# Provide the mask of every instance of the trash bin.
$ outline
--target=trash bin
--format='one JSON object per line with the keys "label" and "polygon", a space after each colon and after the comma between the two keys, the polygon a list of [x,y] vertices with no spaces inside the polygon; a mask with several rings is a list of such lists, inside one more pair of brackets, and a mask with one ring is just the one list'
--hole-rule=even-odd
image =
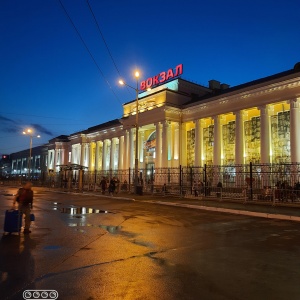
{"label": "trash bin", "polygon": [[136,194],[141,195],[143,195],[143,186],[139,185],[137,186],[136,187]]}

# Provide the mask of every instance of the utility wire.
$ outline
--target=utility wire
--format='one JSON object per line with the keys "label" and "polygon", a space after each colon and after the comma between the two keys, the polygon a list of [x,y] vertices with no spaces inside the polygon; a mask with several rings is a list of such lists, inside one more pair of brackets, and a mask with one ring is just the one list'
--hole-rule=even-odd
{"label": "utility wire", "polygon": [[[118,68],[110,50],[106,41],[103,34],[95,15],[89,2],[89,0],[86,0],[87,4],[95,22],[98,30],[105,45],[111,59],[114,65],[116,70],[120,77],[121,79],[122,77],[122,76]],[[130,92],[129,88],[126,86],[127,91]]]}
{"label": "utility wire", "polygon": [[100,28],[99,23],[98,23],[94,13],[90,5],[89,0],[86,0],[87,3],[90,11],[97,26],[99,32],[105,45],[107,50],[114,65],[120,77],[122,77],[118,68],[113,58],[110,50],[107,44],[103,34]]}
{"label": "utility wire", "polygon": [[113,93],[120,104],[122,105],[122,104],[119,98],[116,94],[109,82],[100,68],[91,52],[88,47],[84,40],[83,39],[74,23],[71,18],[64,6],[61,0],[58,0],[65,13],[67,17],[71,23],[76,32],[80,39],[83,44],[88,52],[94,63],[102,76]]}

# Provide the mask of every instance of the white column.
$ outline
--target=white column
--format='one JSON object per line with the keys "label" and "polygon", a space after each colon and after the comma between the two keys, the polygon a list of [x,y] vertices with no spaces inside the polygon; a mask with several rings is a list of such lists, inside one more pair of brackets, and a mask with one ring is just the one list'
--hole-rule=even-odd
{"label": "white column", "polygon": [[168,167],[168,154],[169,136],[168,132],[169,130],[169,121],[165,121],[163,124],[162,139],[162,153],[161,166],[164,167]]}
{"label": "white column", "polygon": [[260,137],[261,163],[270,163],[270,121],[269,117],[268,108],[267,106],[261,106],[263,107],[259,107],[260,113],[260,125],[261,123]]}
{"label": "white column", "polygon": [[[54,151],[54,159],[53,162],[54,160],[53,166],[54,164],[54,168],[56,171],[56,167],[58,158],[58,151],[56,148]],[[28,167],[28,160],[27,162],[27,169]],[[30,159],[29,157],[28,159]]]}
{"label": "white column", "polygon": [[173,163],[172,167],[179,167],[179,155],[180,151],[179,146],[180,148],[179,139],[179,124],[180,123],[176,122],[174,124],[174,134],[173,151],[174,155],[173,156]]}
{"label": "white column", "polygon": [[214,121],[214,136],[213,155],[213,164],[216,165],[221,165],[222,140],[221,139],[222,136],[221,131],[221,117],[220,115],[213,117]]}
{"label": "white column", "polygon": [[68,164],[69,159],[68,155],[69,157],[69,153],[67,148],[63,148],[65,149],[62,149],[63,159],[62,163],[65,165]]}
{"label": "white column", "polygon": [[55,161],[54,165],[55,167],[60,164],[60,149],[55,149]]}
{"label": "white column", "polygon": [[181,144],[180,151],[180,165],[185,166],[187,165],[187,138],[186,125],[185,123],[181,123],[180,126],[180,146]]}
{"label": "white column", "polygon": [[99,158],[98,162],[99,170],[104,170],[103,163],[103,153],[104,143],[103,141],[99,141]]}
{"label": "white column", "polygon": [[113,170],[117,169],[117,164],[115,160],[116,160],[116,150],[117,138],[113,138],[111,139],[110,156],[110,168]]}
{"label": "white column", "polygon": [[203,120],[197,119],[199,120],[195,120],[195,166],[202,166],[203,147]]}
{"label": "white column", "polygon": [[125,157],[124,152],[124,136],[121,136],[119,139],[119,152],[118,165],[118,169],[120,170],[124,169],[124,155]]}
{"label": "white column", "polygon": [[134,142],[135,132],[135,128],[133,128],[130,130],[129,137],[129,166],[132,170],[134,168],[135,156],[135,146]]}
{"label": "white column", "polygon": [[75,148],[73,144],[71,147],[71,159],[70,163],[74,163],[75,161]]}
{"label": "white column", "polygon": [[95,169],[93,157],[94,142],[91,142],[89,145],[89,156],[88,163],[89,171],[93,171]]}
{"label": "white column", "polygon": [[168,138],[168,146],[167,144],[168,151],[167,149],[168,155],[168,165],[170,168],[171,159],[172,161],[173,151],[173,143],[172,132],[173,126],[171,122],[169,122],[168,130],[167,134]]}
{"label": "white column", "polygon": [[179,124],[180,123],[176,122],[174,124],[174,138],[173,145],[174,143],[173,150],[173,162],[172,167],[179,167],[179,155],[180,151],[179,136]]}
{"label": "white column", "polygon": [[103,170],[107,170],[107,140],[106,138],[103,142],[102,157],[102,168]]}
{"label": "white column", "polygon": [[85,143],[81,143],[83,144],[80,144],[80,162],[79,164],[83,166],[84,164],[84,157],[85,147]]}
{"label": "white column", "polygon": [[110,168],[108,168],[113,170],[114,168],[114,158],[115,144],[115,140],[113,137],[110,141],[111,146],[110,147]]}
{"label": "white column", "polygon": [[235,121],[235,164],[244,164],[244,157],[245,153],[244,148],[245,147],[244,142],[244,118],[243,120],[244,112],[242,111],[238,111],[234,113],[235,115],[236,120]]}
{"label": "white column", "polygon": [[112,141],[111,139],[107,139],[106,147],[107,149],[106,151],[107,157],[106,159],[107,165],[106,169],[108,170],[112,169],[111,162],[111,153]]}
{"label": "white column", "polygon": [[156,126],[156,140],[155,157],[155,167],[157,168],[161,168],[162,164],[161,163],[161,151],[162,143],[161,145],[162,139],[162,127],[161,123],[157,123]]}
{"label": "white column", "polygon": [[138,151],[139,155],[139,166],[143,168],[144,168],[144,142],[145,136],[143,135],[145,135],[144,131],[139,130],[139,153]]}
{"label": "white column", "polygon": [[84,162],[84,166],[87,167],[89,166],[89,159],[90,149],[90,145],[89,143],[85,143],[85,153],[84,151],[85,155]]}
{"label": "white column", "polygon": [[95,159],[95,170],[99,170],[99,150],[100,144],[99,146],[100,142],[98,140],[96,143]]}
{"label": "white column", "polygon": [[292,100],[290,100],[290,144],[291,162],[293,163],[300,162],[300,115],[299,104],[300,98],[296,98]]}
{"label": "white column", "polygon": [[129,134],[127,130],[125,131],[124,140],[124,147],[123,164],[123,169],[128,169],[129,167]]}

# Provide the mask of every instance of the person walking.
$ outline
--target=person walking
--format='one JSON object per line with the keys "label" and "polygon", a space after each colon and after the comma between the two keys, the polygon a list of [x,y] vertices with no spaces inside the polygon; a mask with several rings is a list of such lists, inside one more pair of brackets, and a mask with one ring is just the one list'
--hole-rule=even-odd
{"label": "person walking", "polygon": [[107,186],[107,182],[105,178],[106,177],[103,177],[100,183],[101,188],[103,196],[105,193],[105,191]]}
{"label": "person walking", "polygon": [[26,234],[31,233],[30,228],[31,222],[30,213],[31,215],[31,210],[33,207],[33,198],[32,183],[30,182],[26,182],[22,188],[20,188],[15,196],[13,204],[14,208],[16,204],[17,201],[18,203],[18,208],[21,215],[25,215],[25,219],[24,234]]}
{"label": "person walking", "polygon": [[109,188],[109,193],[112,197],[114,194],[116,186],[115,185],[115,181],[113,177],[110,181]]}

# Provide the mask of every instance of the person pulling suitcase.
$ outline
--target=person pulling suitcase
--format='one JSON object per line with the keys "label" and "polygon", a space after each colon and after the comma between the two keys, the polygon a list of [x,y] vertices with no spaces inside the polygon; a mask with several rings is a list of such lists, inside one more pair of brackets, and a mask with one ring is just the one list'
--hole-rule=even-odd
{"label": "person pulling suitcase", "polygon": [[31,188],[32,187],[32,183],[30,182],[26,182],[23,187],[19,189],[14,199],[13,206],[14,208],[16,205],[16,201],[18,204],[18,208],[20,212],[21,215],[25,215],[25,219],[24,234],[27,234],[31,232],[30,229],[31,220],[30,213],[31,215],[31,210],[33,207],[33,192]]}

